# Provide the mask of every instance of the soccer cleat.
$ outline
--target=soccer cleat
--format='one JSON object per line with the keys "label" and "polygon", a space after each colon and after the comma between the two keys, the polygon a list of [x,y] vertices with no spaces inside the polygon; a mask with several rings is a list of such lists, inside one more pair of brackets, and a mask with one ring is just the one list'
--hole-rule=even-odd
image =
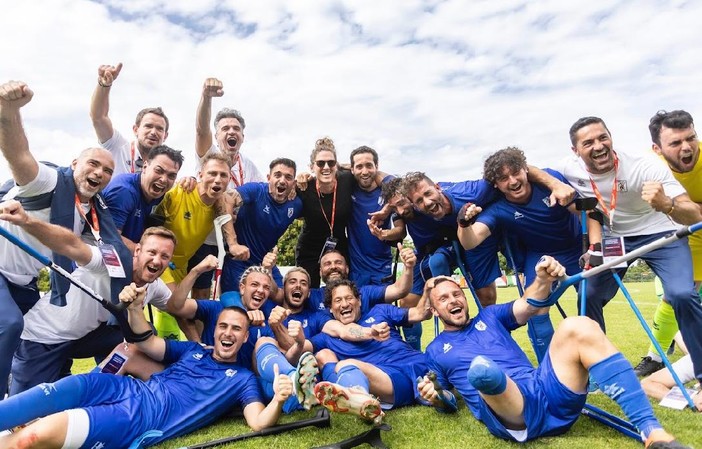
{"label": "soccer cleat", "polygon": [[634,370],[635,374],[639,377],[645,377],[661,369],[665,366],[662,362],[655,361],[649,356],[644,356]]}
{"label": "soccer cleat", "polygon": [[319,371],[318,365],[315,356],[310,352],[305,352],[300,358],[297,365],[295,373],[296,391],[296,395],[299,403],[306,410],[310,410],[313,406],[318,404],[314,389]]}
{"label": "soccer cleat", "polygon": [[331,382],[324,381],[317,384],[314,388],[315,395],[320,404],[329,410],[340,413],[351,413],[359,415],[362,419],[372,422],[377,425],[381,423],[384,416],[380,403],[376,398],[361,389],[353,388],[347,388]]}
{"label": "soccer cleat", "polygon": [[645,449],[691,449],[690,447],[682,444],[676,441],[673,436],[669,434],[661,429],[658,430],[650,433],[645,443]]}

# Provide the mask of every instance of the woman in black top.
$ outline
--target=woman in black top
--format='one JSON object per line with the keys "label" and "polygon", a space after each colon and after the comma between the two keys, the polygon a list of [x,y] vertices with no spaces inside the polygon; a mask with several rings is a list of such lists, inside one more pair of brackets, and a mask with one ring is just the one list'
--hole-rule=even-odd
{"label": "woman in black top", "polygon": [[310,288],[316,288],[320,286],[319,261],[322,251],[333,248],[340,251],[348,260],[348,240],[346,230],[351,214],[352,201],[351,196],[355,181],[351,171],[339,169],[334,144],[329,137],[318,139],[310,156],[311,166],[314,176],[305,190],[298,189],[297,193],[303,203],[302,217],[304,222],[296,247],[296,264],[306,269],[311,277]]}

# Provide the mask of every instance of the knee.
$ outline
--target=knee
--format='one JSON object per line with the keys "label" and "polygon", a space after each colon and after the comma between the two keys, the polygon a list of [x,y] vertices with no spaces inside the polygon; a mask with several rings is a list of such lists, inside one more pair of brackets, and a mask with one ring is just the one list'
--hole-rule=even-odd
{"label": "knee", "polygon": [[322,368],[325,364],[338,362],[338,359],[333,351],[326,349],[322,349],[315,354],[315,358],[317,359],[319,367]]}
{"label": "knee", "polygon": [[497,299],[496,286],[494,282],[489,285],[476,290],[476,294],[482,307],[486,307],[495,304]]}
{"label": "knee", "polygon": [[256,351],[263,345],[267,343],[272,344],[278,348],[278,344],[276,340],[270,337],[261,337],[257,339],[254,350]]}
{"label": "knee", "polygon": [[354,366],[358,367],[358,365],[355,360],[349,359],[341,361],[336,364],[336,371],[338,372],[343,368],[347,366]]}
{"label": "knee", "polygon": [[570,342],[576,342],[579,344],[592,344],[606,338],[605,335],[597,322],[585,316],[576,316],[566,318],[559,326],[554,336],[554,340]]}

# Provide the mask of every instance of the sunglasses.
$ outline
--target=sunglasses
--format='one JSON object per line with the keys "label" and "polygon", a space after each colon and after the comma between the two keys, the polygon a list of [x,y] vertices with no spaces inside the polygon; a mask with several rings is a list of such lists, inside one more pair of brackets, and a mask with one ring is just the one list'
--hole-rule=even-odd
{"label": "sunglasses", "polygon": [[315,165],[319,168],[324,168],[326,164],[327,165],[331,168],[335,167],[337,162],[336,160],[318,160],[320,161],[315,161]]}

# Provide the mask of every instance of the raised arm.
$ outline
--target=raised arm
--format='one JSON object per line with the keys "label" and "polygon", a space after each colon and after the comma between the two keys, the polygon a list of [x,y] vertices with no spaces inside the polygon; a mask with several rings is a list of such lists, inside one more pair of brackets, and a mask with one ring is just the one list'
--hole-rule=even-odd
{"label": "raised arm", "polygon": [[391,285],[387,287],[385,294],[385,302],[390,303],[406,296],[411,290],[413,282],[413,270],[417,260],[413,249],[409,248],[410,247],[403,248],[401,243],[397,243],[397,250],[400,251],[400,258],[404,264],[404,268],[401,276]]}
{"label": "raised arm", "polygon": [[[120,301],[128,303],[127,314],[130,328],[134,334],[145,334],[153,330],[144,316],[144,299],[146,295],[146,286],[138,287],[133,283],[125,287],[119,295]],[[163,339],[152,334],[147,339],[135,343],[139,350],[143,352],[151,358],[157,361],[162,361],[165,355],[166,345]]]}
{"label": "raised arm", "polygon": [[648,202],[653,209],[666,215],[676,222],[685,225],[690,225],[702,221],[701,205],[692,201],[687,193],[680,194],[672,198],[666,195],[662,183],[655,181],[648,181],[643,183],[641,198]]}
{"label": "raised arm", "polygon": [[109,96],[112,84],[117,78],[122,68],[122,63],[118,63],[116,66],[106,65],[101,65],[98,69],[98,78],[96,87],[91,100],[90,111],[90,115],[96,135],[101,144],[112,138],[114,131],[112,123],[109,117]]}
{"label": "raised arm", "polygon": [[89,246],[85,243],[69,229],[43,221],[37,219],[27,214],[20,203],[16,199],[0,203],[0,219],[7,221],[21,227],[27,232],[32,235],[48,248],[54,252],[61,254],[75,261],[80,265],[85,265],[89,263],[92,257],[92,252]]}
{"label": "raised arm", "polygon": [[34,93],[23,81],[10,81],[0,85],[0,150],[8,163],[14,180],[19,185],[25,185],[36,178],[39,168],[36,160],[29,150],[28,141],[22,123],[20,109],[32,99]]}
{"label": "raised arm", "polygon": [[389,338],[390,326],[384,322],[375,324],[370,327],[363,327],[356,323],[343,324],[336,320],[328,320],[322,328],[322,332],[334,337],[347,341],[356,342],[374,340],[383,341]]}
{"label": "raised arm", "polygon": [[467,203],[463,205],[458,214],[458,227],[457,234],[459,241],[464,249],[469,250],[474,248],[484,241],[491,233],[489,227],[483,223],[476,222],[477,215],[483,211],[481,207],[471,203]]}
{"label": "raised arm", "polygon": [[527,298],[538,300],[543,300],[547,299],[550,293],[552,284],[560,277],[565,275],[565,268],[555,259],[550,256],[543,256],[539,261],[535,267],[536,277],[534,281],[526,288],[522,297],[514,302],[513,309],[513,313],[517,322],[522,325],[526,323],[528,319],[540,312],[544,311],[544,308],[534,307],[527,302]]}
{"label": "raised arm", "polygon": [[176,287],[172,295],[167,304],[167,311],[171,314],[179,318],[190,319],[194,318],[197,311],[197,300],[187,297],[192,288],[197,278],[203,273],[217,268],[218,264],[218,259],[213,255],[208,255],[197,265],[190,270],[190,271]]}
{"label": "raised arm", "polygon": [[213,138],[210,126],[211,116],[212,97],[220,97],[224,94],[222,82],[215,78],[207,78],[204,83],[200,100],[196,114],[196,150],[198,157],[202,158],[212,146],[213,142]]}

